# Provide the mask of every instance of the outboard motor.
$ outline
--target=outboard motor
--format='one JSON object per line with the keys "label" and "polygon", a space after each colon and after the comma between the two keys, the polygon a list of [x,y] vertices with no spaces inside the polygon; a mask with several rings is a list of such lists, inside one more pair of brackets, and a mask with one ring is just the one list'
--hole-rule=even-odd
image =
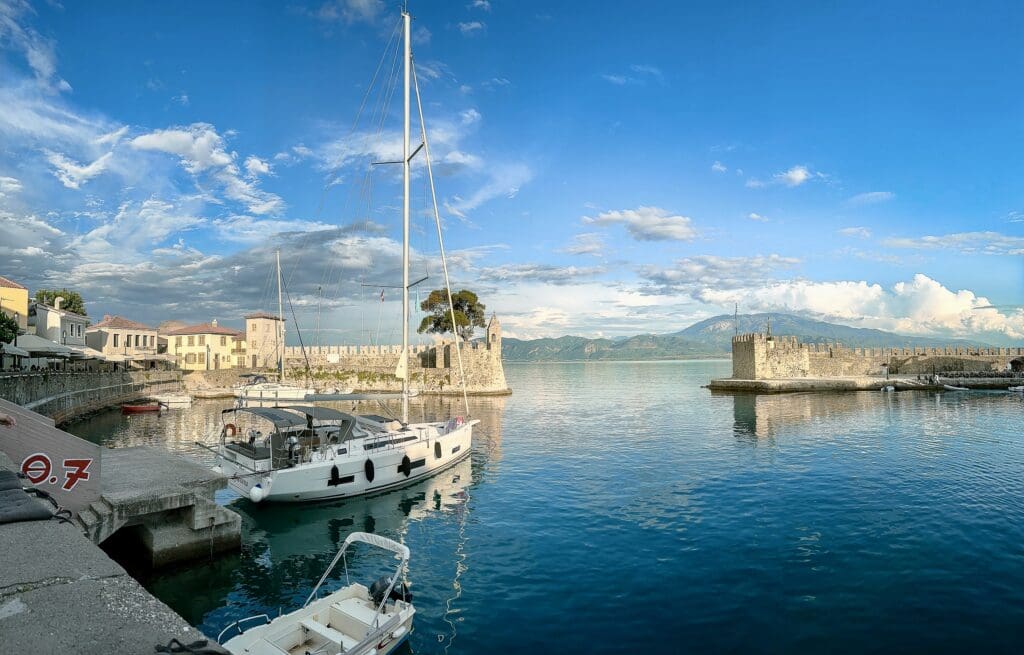
{"label": "outboard motor", "polygon": [[[382,576],[370,586],[369,592],[375,604],[380,605],[384,599],[384,595],[393,580],[390,576]],[[412,596],[407,587],[403,582],[399,581],[395,585],[388,597],[391,600],[401,600],[405,602],[412,602]]]}

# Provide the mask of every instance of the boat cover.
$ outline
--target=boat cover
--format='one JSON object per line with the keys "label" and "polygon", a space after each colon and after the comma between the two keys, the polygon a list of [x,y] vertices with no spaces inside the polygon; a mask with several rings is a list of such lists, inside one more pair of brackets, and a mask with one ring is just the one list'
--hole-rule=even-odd
{"label": "boat cover", "polygon": [[315,406],[301,405],[290,405],[286,406],[279,406],[275,409],[283,409],[300,412],[311,418],[318,420],[328,420],[337,421],[354,418],[351,415],[332,408]]}

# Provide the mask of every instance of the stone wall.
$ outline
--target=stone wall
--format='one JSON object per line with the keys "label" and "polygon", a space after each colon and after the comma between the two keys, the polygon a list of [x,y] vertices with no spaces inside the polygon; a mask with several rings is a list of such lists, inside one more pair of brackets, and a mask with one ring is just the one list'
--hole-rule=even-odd
{"label": "stone wall", "polygon": [[63,372],[49,371],[0,375],[0,397],[52,418],[57,424],[79,415],[156,393],[175,391],[180,388],[182,374],[178,371],[153,371],[111,372]]}
{"label": "stone wall", "polygon": [[1024,348],[995,348],[964,346],[899,348],[847,348],[840,344],[800,344],[794,336],[772,336],[756,333],[735,336],[732,343],[734,379],[769,379],[807,377],[832,377],[882,375],[886,369],[892,374],[929,374],[935,372],[959,371],[976,372],[1005,370],[1015,360],[1024,366]]}

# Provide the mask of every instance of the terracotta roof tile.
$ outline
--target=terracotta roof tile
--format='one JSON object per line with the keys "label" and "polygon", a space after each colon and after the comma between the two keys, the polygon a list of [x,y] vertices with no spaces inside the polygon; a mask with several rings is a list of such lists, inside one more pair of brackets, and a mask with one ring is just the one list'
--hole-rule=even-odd
{"label": "terracotta roof tile", "polygon": [[18,289],[22,289],[27,291],[27,288],[22,285],[0,275],[0,287]]}
{"label": "terracotta roof tile", "polygon": [[150,327],[140,323],[118,316],[104,316],[103,320],[89,327],[90,331],[100,328],[110,328],[133,329],[155,331],[155,328]]}
{"label": "terracotta roof tile", "polygon": [[278,316],[271,314],[267,312],[255,312],[244,316],[245,319],[265,318],[266,319],[281,320]]}
{"label": "terracotta roof tile", "polygon": [[239,336],[244,336],[242,332],[229,328],[221,326],[216,326],[209,323],[189,326],[169,331],[166,334],[170,336],[209,334],[230,336],[234,337]]}

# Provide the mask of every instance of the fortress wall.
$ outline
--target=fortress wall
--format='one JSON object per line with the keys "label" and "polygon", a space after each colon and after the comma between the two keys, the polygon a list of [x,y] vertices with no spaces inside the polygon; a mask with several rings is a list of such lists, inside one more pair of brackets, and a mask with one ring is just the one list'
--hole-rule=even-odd
{"label": "fortress wall", "polygon": [[826,377],[884,375],[884,364],[893,374],[930,374],[934,372],[951,371],[977,372],[1005,370],[1010,361],[1024,357],[1024,348],[985,348],[970,346],[875,348],[847,348],[839,344],[800,344],[793,336],[771,336],[756,333],[739,335],[733,338],[733,379],[769,379],[803,377]]}

